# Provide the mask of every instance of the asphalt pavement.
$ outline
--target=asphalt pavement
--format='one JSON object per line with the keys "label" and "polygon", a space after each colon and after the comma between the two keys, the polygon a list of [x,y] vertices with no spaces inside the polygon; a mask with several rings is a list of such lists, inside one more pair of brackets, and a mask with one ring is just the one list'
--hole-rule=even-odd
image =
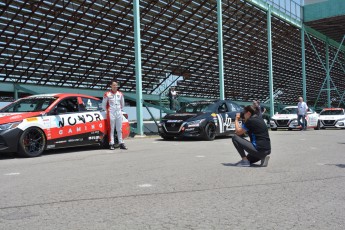
{"label": "asphalt pavement", "polygon": [[307,131],[271,131],[272,152],[268,167],[257,167],[241,168],[234,165],[240,158],[232,144],[231,138],[221,138],[211,142],[195,140],[175,141],[164,141],[156,136],[141,138],[132,138],[125,140],[129,150],[107,150],[94,147],[82,147],[51,151],[38,158],[17,158],[11,154],[0,155],[0,230],[23,229],[27,230],[48,229],[190,229],[321,229],[344,230],[345,224],[345,130],[309,130]]}

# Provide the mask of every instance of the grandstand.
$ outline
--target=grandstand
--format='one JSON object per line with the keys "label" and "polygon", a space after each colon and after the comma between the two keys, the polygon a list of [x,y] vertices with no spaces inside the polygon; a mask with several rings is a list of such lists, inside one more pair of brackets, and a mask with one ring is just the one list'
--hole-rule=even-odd
{"label": "grandstand", "polygon": [[[265,100],[275,93],[280,92],[275,102],[286,104],[295,104],[298,96],[304,95],[309,104],[316,106],[344,106],[345,78],[345,50],[344,46],[345,24],[345,7],[340,0],[330,0],[322,2],[306,0],[304,6],[291,0],[212,0],[202,1],[180,0],[140,0],[140,15],[141,69],[136,71],[133,0],[3,0],[0,4],[0,96],[6,98],[13,95],[21,95],[53,90],[63,92],[79,90],[100,97],[111,79],[117,79],[120,85],[120,90],[134,99],[137,94],[136,72],[141,72],[142,92],[144,100],[159,101],[157,90],[171,75],[179,77],[175,88],[186,98],[219,98],[222,92],[220,81],[224,77],[224,97],[237,101]],[[327,3],[339,7],[320,18],[312,18]],[[220,28],[222,33],[223,59],[219,61],[219,45],[218,32]],[[222,17],[222,27],[218,27],[218,16]],[[268,71],[270,60],[272,64],[272,71]],[[305,46],[305,59],[301,48]],[[220,64],[223,69],[223,77],[220,73]],[[221,2],[221,12],[216,8]],[[272,19],[269,28],[268,15]],[[269,45],[268,34],[272,39]],[[272,59],[268,54],[270,50],[272,54]]]}

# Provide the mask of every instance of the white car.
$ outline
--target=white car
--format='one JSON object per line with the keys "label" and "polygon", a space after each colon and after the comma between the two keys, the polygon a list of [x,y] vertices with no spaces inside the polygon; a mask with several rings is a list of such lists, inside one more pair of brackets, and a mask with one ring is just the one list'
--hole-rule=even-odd
{"label": "white car", "polygon": [[332,128],[340,128],[345,129],[345,113],[343,108],[325,108],[320,112],[319,119],[317,126],[317,129]]}
{"label": "white car", "polygon": [[[298,127],[297,114],[297,106],[290,106],[286,107],[281,111],[273,116],[270,121],[270,129],[274,131],[278,129],[290,129],[288,130],[296,129],[300,129],[303,127],[299,126]],[[308,111],[306,116],[307,128],[317,128],[318,118],[319,115],[316,112],[309,108],[309,111]]]}

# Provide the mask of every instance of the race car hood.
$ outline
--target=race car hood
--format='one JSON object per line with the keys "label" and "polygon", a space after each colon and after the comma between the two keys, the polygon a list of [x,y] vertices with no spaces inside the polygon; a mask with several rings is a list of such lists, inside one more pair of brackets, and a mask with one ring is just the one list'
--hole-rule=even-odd
{"label": "race car hood", "polygon": [[38,116],[44,113],[44,112],[39,111],[41,112],[35,112],[17,113],[0,113],[0,124],[2,124],[14,122],[21,121],[27,118]]}
{"label": "race car hood", "polygon": [[277,114],[273,116],[272,119],[277,120],[282,120],[293,119],[297,119],[297,114]]}
{"label": "race car hood", "polygon": [[189,119],[193,118],[193,119],[199,116],[200,115],[205,114],[203,113],[178,113],[174,114],[170,114],[166,115],[163,119],[168,120],[185,121],[187,121]]}

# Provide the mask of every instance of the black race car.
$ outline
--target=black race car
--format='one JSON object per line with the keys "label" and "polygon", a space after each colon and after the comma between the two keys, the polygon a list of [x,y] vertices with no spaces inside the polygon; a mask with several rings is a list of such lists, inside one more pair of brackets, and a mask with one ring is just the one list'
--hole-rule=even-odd
{"label": "black race car", "polygon": [[234,134],[235,126],[234,122],[236,114],[242,112],[242,107],[235,103],[229,100],[215,100],[211,101],[199,101],[190,103],[183,107],[174,114],[169,114],[163,117],[158,129],[161,137],[167,140],[177,137],[200,137],[206,140],[212,140],[217,136],[222,136]]}

